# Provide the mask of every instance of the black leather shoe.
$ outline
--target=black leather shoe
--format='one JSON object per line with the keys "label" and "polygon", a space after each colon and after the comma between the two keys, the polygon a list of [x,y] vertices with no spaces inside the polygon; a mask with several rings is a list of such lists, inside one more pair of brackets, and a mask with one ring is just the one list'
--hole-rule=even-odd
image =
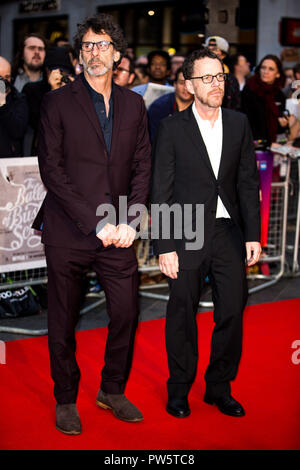
{"label": "black leather shoe", "polygon": [[190,415],[190,411],[188,402],[187,398],[175,398],[177,399],[172,398],[174,399],[169,399],[166,407],[166,411],[173,416],[179,418],[184,418]]}
{"label": "black leather shoe", "polygon": [[213,397],[207,394],[205,394],[204,398],[204,402],[208,404],[213,405],[215,404],[219,409],[221,412],[227,415],[235,417],[241,417],[245,416],[245,412],[243,408],[240,403],[239,403],[230,395],[222,397],[216,398]]}

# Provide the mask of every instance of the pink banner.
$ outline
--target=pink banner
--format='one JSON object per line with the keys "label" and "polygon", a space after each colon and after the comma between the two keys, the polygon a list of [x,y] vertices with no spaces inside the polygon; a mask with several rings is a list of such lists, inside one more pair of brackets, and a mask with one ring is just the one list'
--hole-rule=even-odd
{"label": "pink banner", "polygon": [[259,172],[260,180],[260,196],[261,218],[261,244],[264,248],[267,244],[268,235],[269,215],[270,207],[271,185],[272,181],[273,159],[273,155],[271,152],[263,151],[256,151],[256,154]]}

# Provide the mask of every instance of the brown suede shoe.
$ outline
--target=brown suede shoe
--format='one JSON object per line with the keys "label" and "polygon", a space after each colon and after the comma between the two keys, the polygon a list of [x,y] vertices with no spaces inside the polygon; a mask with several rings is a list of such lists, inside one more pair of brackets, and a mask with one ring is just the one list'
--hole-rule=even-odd
{"label": "brown suede shoe", "polygon": [[118,419],[128,422],[138,422],[144,419],[142,414],[135,405],[134,405],[126,398],[124,394],[107,394],[100,389],[97,396],[96,400],[96,404],[103,409],[107,409],[111,410]]}
{"label": "brown suede shoe", "polygon": [[56,428],[61,432],[70,435],[76,435],[80,434],[82,430],[80,418],[77,409],[76,404],[56,404]]}

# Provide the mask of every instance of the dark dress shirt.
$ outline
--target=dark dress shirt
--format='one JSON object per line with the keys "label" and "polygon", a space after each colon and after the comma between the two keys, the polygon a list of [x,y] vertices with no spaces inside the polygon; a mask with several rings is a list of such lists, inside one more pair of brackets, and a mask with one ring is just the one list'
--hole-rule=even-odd
{"label": "dark dress shirt", "polygon": [[103,95],[97,92],[91,87],[83,74],[82,75],[82,79],[89,92],[91,97],[99,120],[105,141],[108,153],[110,153],[112,134],[113,126],[113,89],[114,85],[112,81],[112,89],[109,101],[109,113],[107,117],[104,99]]}

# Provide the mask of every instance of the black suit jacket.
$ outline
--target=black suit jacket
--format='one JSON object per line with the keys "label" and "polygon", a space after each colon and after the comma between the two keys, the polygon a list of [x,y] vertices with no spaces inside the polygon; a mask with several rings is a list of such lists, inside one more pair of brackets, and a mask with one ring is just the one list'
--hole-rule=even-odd
{"label": "black suit jacket", "polygon": [[50,245],[82,249],[98,248],[100,242],[96,235],[96,227],[102,217],[95,216],[97,208],[100,204],[111,203],[118,209],[119,196],[128,196],[128,208],[136,203],[145,204],[149,190],[150,176],[151,149],[148,132],[147,115],[143,100],[138,94],[116,85],[114,89],[114,106],[113,129],[110,155],[107,151],[101,127],[90,95],[80,75],[75,81],[57,90],[46,94],[43,100],[38,138],[38,157],[41,177],[48,191],[44,202],[32,226],[38,230],[43,223],[42,242]]}
{"label": "black suit jacket", "polygon": [[192,111],[192,105],[184,111],[161,121],[153,151],[154,169],[152,177],[152,191],[151,202],[157,204],[178,204],[183,208],[184,204],[191,204],[193,208],[193,225],[195,229],[196,211],[196,204],[204,204],[204,243],[203,248],[195,250],[186,250],[186,242],[190,241],[185,238],[175,239],[172,229],[170,240],[162,239],[154,240],[155,253],[160,254],[175,251],[179,254],[179,266],[184,269],[190,269],[198,267],[207,252],[213,231],[216,215],[217,198],[219,194],[222,201],[231,217],[240,229],[241,239],[245,241],[260,241],[260,222],[259,179],[252,135],[247,118],[244,114],[226,109],[222,109],[223,134],[223,144],[218,178],[216,179],[197,123]]}
{"label": "black suit jacket", "polygon": [[0,107],[0,158],[15,157],[19,157],[23,156],[23,140],[28,122],[28,108],[25,96],[18,92],[12,85],[10,93],[6,96],[6,104]]}

